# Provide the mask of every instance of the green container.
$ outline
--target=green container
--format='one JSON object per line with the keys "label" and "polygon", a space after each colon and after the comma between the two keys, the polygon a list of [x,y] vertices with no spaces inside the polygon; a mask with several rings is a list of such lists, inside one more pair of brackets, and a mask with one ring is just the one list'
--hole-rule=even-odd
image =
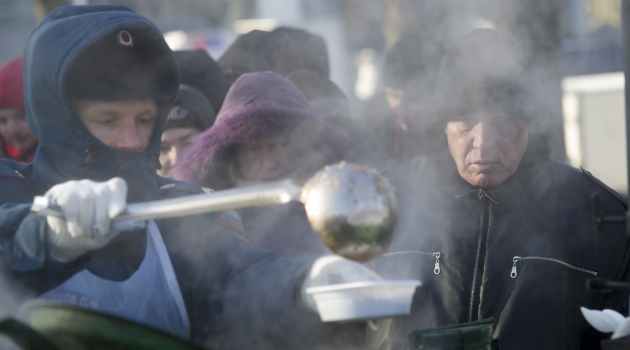
{"label": "green container", "polygon": [[493,350],[498,349],[498,343],[497,339],[493,338],[494,328],[494,318],[488,318],[468,323],[464,323],[434,328],[417,329],[409,333],[408,338],[411,349],[434,350]]}
{"label": "green container", "polygon": [[31,328],[56,346],[61,349],[88,350],[201,350],[201,348],[185,340],[152,328],[120,318],[86,309],[48,301],[38,300],[30,303],[25,312]]}

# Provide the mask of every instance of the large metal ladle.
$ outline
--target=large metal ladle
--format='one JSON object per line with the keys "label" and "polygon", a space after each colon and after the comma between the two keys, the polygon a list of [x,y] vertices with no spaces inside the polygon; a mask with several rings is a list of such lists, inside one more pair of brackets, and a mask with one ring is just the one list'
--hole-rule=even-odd
{"label": "large metal ladle", "polygon": [[[366,261],[384,252],[391,241],[397,218],[397,206],[393,188],[385,177],[381,176],[373,169],[363,165],[342,162],[334,165],[327,166],[312,177],[302,186],[291,180],[269,183],[247,187],[150,202],[129,204],[124,213],[114,219],[112,224],[114,229],[129,226],[130,220],[143,220],[176,217],[248,207],[281,204],[298,201],[304,204],[309,222],[324,244],[335,253],[353,260]],[[61,212],[49,207],[45,197],[36,197],[31,210],[41,215],[51,215],[62,216]]]}

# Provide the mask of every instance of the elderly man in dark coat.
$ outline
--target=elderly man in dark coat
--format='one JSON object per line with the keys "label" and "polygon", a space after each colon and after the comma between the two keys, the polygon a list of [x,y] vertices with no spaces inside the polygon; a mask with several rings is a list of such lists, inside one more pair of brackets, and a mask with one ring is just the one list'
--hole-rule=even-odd
{"label": "elderly man in dark coat", "polygon": [[424,283],[416,293],[412,312],[409,317],[377,322],[370,330],[371,344],[380,349],[408,349],[407,334],[414,329],[470,322],[491,317],[496,323],[494,335],[502,349],[597,349],[602,336],[588,325],[580,313],[581,306],[593,309],[613,309],[625,313],[628,306],[628,293],[592,293],[585,288],[587,280],[596,276],[617,281],[628,280],[629,241],[623,224],[605,224],[599,241],[591,214],[591,195],[598,195],[602,213],[609,215],[625,215],[626,201],[588,173],[550,159],[548,146],[537,127],[542,116],[538,108],[534,76],[526,73],[527,64],[513,42],[493,30],[475,30],[445,55],[438,78],[438,122],[444,131],[436,135],[426,155],[407,163],[400,172],[403,211],[397,237],[390,252],[375,263],[381,273],[390,278],[420,278]]}

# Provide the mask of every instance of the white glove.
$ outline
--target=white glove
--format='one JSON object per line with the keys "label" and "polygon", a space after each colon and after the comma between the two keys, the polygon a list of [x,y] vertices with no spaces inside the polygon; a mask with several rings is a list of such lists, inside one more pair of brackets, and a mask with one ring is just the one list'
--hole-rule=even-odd
{"label": "white glove", "polygon": [[375,281],[384,279],[378,275],[378,274],[366,267],[360,264],[338,256],[331,255],[322,257],[316,260],[309,271],[302,285],[301,292],[301,302],[311,311],[317,312],[317,308],[314,299],[311,295],[306,293],[306,288],[362,281]]}
{"label": "white glove", "polygon": [[88,252],[103,247],[120,232],[110,232],[111,219],[123,212],[126,206],[127,185],[123,179],[117,177],[105,182],[96,182],[88,180],[70,181],[52,187],[45,195],[51,205],[58,206],[63,213],[63,218],[51,216],[46,217],[49,228],[47,238],[51,248],[51,254],[56,260],[64,262],[71,261]]}

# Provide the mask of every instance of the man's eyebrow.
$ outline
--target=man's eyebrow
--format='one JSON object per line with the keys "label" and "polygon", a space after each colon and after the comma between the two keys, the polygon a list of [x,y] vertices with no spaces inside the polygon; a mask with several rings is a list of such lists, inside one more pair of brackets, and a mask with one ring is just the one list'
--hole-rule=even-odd
{"label": "man's eyebrow", "polygon": [[138,114],[139,115],[149,114],[153,114],[156,115],[157,113],[157,109],[156,109],[149,107],[145,109],[140,111]]}

